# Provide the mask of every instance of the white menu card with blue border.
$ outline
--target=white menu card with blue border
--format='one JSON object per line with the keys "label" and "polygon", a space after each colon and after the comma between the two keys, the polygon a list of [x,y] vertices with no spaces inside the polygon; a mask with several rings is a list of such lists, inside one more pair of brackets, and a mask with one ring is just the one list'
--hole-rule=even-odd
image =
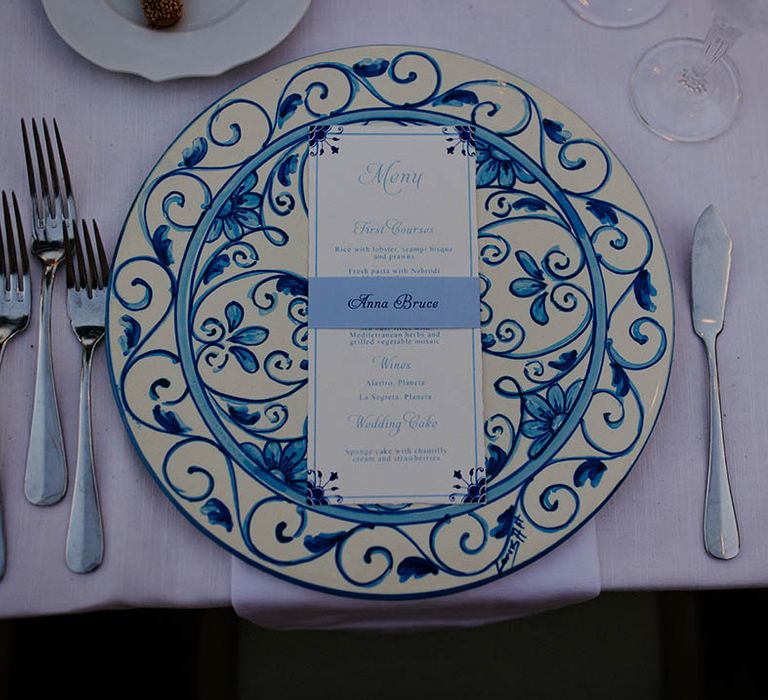
{"label": "white menu card with blue border", "polygon": [[479,319],[479,281],[475,205],[475,152],[473,130],[463,127],[377,125],[318,126],[310,129],[308,176],[310,313],[308,437],[308,503],[315,505],[350,503],[373,504],[481,502],[484,498],[482,379]]}

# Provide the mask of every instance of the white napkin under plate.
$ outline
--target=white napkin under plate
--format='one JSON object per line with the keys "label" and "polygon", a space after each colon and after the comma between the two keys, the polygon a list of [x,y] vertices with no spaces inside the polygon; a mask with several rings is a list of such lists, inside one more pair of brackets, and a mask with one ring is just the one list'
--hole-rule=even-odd
{"label": "white napkin under plate", "polygon": [[504,578],[458,593],[408,601],[366,600],[318,592],[280,579],[249,565],[236,557],[232,557],[231,584],[232,604],[238,615],[262,627],[285,630],[294,629],[335,630],[342,629],[374,631],[411,631],[474,626],[522,617],[594,598],[601,592],[596,528],[593,520],[549,554]]}

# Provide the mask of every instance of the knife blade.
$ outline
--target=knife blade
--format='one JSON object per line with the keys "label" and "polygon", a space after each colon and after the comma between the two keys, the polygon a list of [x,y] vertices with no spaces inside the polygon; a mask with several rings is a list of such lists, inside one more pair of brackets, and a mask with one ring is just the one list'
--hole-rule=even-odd
{"label": "knife blade", "polygon": [[692,258],[692,281],[693,321],[695,332],[701,336],[720,332],[723,324],[731,263],[732,241],[715,206],[711,205],[701,214],[694,231]]}
{"label": "knife blade", "polygon": [[728,474],[724,440],[716,346],[716,340],[723,326],[731,263],[732,241],[715,206],[711,205],[701,214],[694,231],[691,262],[692,296],[692,318],[694,329],[705,344],[709,373],[710,439],[708,472],[704,511],[704,541],[706,551],[715,558],[731,559],[739,553],[740,539]]}

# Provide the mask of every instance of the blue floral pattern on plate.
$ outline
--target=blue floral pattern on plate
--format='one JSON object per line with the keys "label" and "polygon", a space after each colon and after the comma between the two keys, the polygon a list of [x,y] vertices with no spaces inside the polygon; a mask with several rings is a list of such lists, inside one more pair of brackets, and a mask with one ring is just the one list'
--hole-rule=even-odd
{"label": "blue floral pattern on plate", "polygon": [[[628,473],[655,424],[669,373],[673,324],[670,278],[661,245],[643,198],[611,152],[580,119],[540,90],[490,65],[443,51],[390,47],[363,47],[302,59],[243,85],[207,109],[182,132],[146,179],[127,220],[116,256],[109,306],[109,361],[116,398],[127,427],[148,469],[175,505],[204,532],[249,563],[300,584],[338,594],[378,598],[405,598],[435,595],[479,585],[519,569],[558,546],[601,507]],[[338,149],[334,133],[350,123],[430,123],[445,128],[447,149],[476,149],[486,449],[483,465],[458,465],[454,505],[351,505],[334,498],[335,471],[315,475],[316,490],[307,492],[306,429],[307,379],[307,212],[304,173],[309,149]]]}

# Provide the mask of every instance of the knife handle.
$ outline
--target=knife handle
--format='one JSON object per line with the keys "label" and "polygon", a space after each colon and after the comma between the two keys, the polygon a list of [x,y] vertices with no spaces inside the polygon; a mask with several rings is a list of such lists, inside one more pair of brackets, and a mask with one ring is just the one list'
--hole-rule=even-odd
{"label": "knife handle", "polygon": [[739,553],[740,544],[738,528],[728,474],[724,442],[716,348],[716,333],[703,337],[706,348],[709,369],[710,389],[710,436],[709,461],[704,514],[704,539],[706,551],[716,559],[731,559]]}

